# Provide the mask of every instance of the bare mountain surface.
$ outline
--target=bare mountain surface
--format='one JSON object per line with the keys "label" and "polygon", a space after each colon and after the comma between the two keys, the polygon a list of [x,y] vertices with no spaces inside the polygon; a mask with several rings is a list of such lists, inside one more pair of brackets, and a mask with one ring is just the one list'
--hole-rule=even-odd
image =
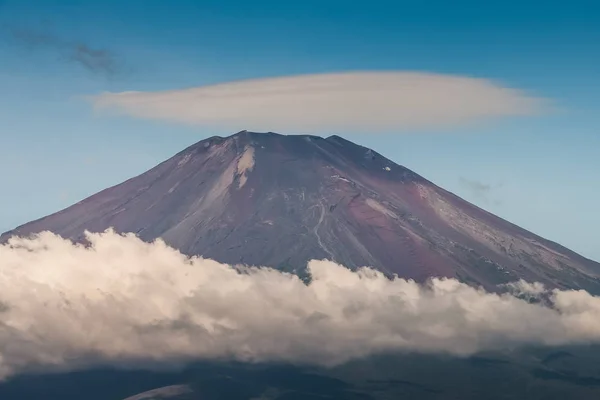
{"label": "bare mountain surface", "polygon": [[2,235],[3,242],[11,235],[25,235],[48,230],[74,240],[82,240],[84,231],[103,231],[110,227],[119,232],[134,232],[147,242],[160,237],[187,255],[199,255],[232,264],[264,265],[301,273],[308,260],[328,258],[349,267],[372,266],[384,272],[422,281],[431,276],[455,277],[465,282],[495,289],[497,285],[522,278],[561,288],[582,288],[595,293],[600,292],[600,265],[489,213],[473,205],[375,152],[339,137],[293,136],[243,131],[226,138],[212,137],[195,144],[141,175],[98,193],[62,211],[21,226]]}

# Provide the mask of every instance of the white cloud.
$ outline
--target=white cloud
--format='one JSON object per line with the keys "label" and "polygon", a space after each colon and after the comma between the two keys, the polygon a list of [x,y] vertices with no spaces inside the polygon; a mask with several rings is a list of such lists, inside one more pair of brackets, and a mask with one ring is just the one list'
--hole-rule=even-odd
{"label": "white cloud", "polygon": [[[551,306],[530,303],[514,296],[487,293],[452,280],[435,279],[426,286],[401,279],[390,280],[370,268],[354,272],[328,261],[312,261],[309,265],[312,281],[308,286],[295,276],[265,268],[237,268],[200,258],[187,258],[161,242],[146,244],[132,235],[122,236],[108,232],[89,236],[91,247],[77,246],[47,232],[34,239],[15,239],[0,248],[0,376],[4,377],[33,368],[73,369],[96,363],[122,365],[137,362],[180,362],[192,359],[235,359],[251,361],[280,361],[329,365],[380,352],[405,351],[433,352],[467,355],[482,350],[500,349],[529,344],[557,345],[600,341],[600,300],[583,291],[546,291]],[[512,287],[519,292],[540,295],[544,289],[538,284],[521,283]]]}
{"label": "white cloud", "polygon": [[209,86],[158,92],[137,92],[105,93],[91,98],[96,110],[106,109],[134,117],[164,120],[195,125],[287,133],[311,133],[343,131],[386,132],[398,130],[447,127],[465,124],[496,117],[533,115],[544,110],[545,101],[528,95],[518,90],[500,86],[488,80],[459,76],[411,72],[354,72],[283,77],[233,82]]}

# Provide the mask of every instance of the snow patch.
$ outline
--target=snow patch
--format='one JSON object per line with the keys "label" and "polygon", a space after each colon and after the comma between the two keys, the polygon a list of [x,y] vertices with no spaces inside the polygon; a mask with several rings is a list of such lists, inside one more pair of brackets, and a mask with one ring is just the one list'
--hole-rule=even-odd
{"label": "snow patch", "polygon": [[255,161],[254,156],[254,148],[250,146],[247,146],[244,152],[238,161],[236,169],[236,173],[239,177],[239,184],[238,188],[242,188],[245,184],[247,180],[247,174],[253,170],[254,165]]}
{"label": "snow patch", "polygon": [[370,198],[366,200],[366,204],[371,208],[374,210],[379,212],[389,217],[396,218],[397,218],[396,214],[378,202]]}
{"label": "snow patch", "polygon": [[349,179],[342,177],[339,175],[332,175],[331,177],[335,179],[337,179],[347,182],[351,183],[351,181]]}
{"label": "snow patch", "polygon": [[177,165],[179,167],[185,165],[191,158],[191,154],[186,154],[185,156],[181,158]]}
{"label": "snow patch", "polygon": [[171,187],[168,191],[169,194],[173,193],[177,187],[178,187],[180,183],[178,182],[176,183],[175,184],[175,185]]}

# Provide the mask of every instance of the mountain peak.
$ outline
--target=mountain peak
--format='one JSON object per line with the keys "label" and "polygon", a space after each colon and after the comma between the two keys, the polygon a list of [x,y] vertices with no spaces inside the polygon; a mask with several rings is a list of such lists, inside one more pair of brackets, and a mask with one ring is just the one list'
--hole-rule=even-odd
{"label": "mountain peak", "polygon": [[600,292],[600,265],[492,215],[438,187],[410,170],[395,163],[376,152],[336,135],[326,137],[242,131],[227,137],[213,136],[191,146],[143,174],[99,193],[55,214],[19,227],[6,235],[24,235],[49,230],[74,240],[82,240],[85,230],[96,232],[112,227],[118,232],[132,232],[149,241],[159,238],[188,255],[199,255],[232,264],[265,265],[300,274],[310,259],[330,259],[350,267],[372,266],[386,273],[422,281],[433,276],[452,277],[493,290],[497,285],[520,279],[541,282],[554,287],[583,288],[591,292]]}

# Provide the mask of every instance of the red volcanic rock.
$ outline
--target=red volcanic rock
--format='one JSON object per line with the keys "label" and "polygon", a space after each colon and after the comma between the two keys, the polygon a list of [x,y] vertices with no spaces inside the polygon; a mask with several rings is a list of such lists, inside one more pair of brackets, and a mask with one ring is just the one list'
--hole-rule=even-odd
{"label": "red volcanic rock", "polygon": [[120,232],[134,232],[147,241],[160,237],[187,255],[199,255],[232,264],[266,265],[288,271],[301,272],[309,259],[330,259],[350,267],[372,266],[386,273],[421,281],[432,276],[455,277],[465,282],[493,289],[499,284],[521,278],[563,288],[582,288],[594,292],[600,290],[600,265],[493,215],[444,190],[406,168],[396,164],[373,151],[338,137],[292,136],[244,131],[226,138],[213,137],[195,144],[143,174],[88,198],[60,212],[19,227],[3,236],[4,240],[10,235],[26,235],[48,229],[70,239],[81,240],[84,230],[101,231],[111,227]]}

